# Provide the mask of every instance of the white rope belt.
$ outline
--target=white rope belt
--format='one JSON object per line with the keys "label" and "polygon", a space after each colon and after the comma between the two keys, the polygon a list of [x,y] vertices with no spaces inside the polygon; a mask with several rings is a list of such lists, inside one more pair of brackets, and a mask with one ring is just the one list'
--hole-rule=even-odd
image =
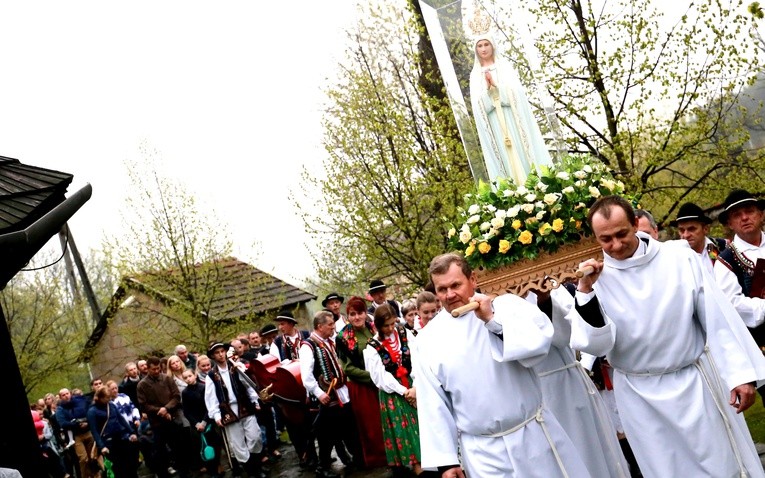
{"label": "white rope belt", "polygon": [[522,422],[507,430],[492,434],[480,435],[482,436],[492,438],[499,438],[514,433],[533,421],[537,421],[540,425],[550,446],[560,470],[565,478],[569,477],[561,458],[544,421],[542,408],[540,405],[535,414],[526,419]]}
{"label": "white rope belt", "polygon": [[640,377],[646,377],[657,376],[674,373],[693,365],[697,364],[700,357],[698,357],[691,362],[683,365],[682,365],[670,370],[653,372],[632,372],[623,370],[619,368],[615,367],[611,364],[612,368],[625,375],[635,376]]}
{"label": "white rope belt", "polygon": [[562,371],[572,368],[576,367],[581,364],[578,363],[580,362],[573,361],[575,362],[570,363],[558,368],[551,370],[543,372],[537,374],[538,377],[543,377]]}
{"label": "white rope belt", "polygon": [[[710,378],[698,359],[694,364],[701,374],[709,389],[715,404],[721,416],[725,426],[727,435],[735,456],[739,469],[740,477],[745,478],[748,476],[745,466],[741,457],[741,453],[734,437],[731,424],[725,412],[723,404],[717,392],[726,389],[722,387],[722,383],[715,363],[712,356],[709,352],[709,347],[705,345],[704,353],[707,355],[710,365],[712,377]],[[713,387],[711,379],[714,379],[716,387]]]}

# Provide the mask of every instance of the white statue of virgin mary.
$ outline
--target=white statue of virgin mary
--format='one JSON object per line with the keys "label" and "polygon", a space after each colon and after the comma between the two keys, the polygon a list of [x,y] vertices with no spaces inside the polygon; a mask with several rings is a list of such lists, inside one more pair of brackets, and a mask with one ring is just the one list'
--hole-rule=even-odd
{"label": "white statue of virgin mary", "polygon": [[532,165],[551,165],[552,161],[517,74],[511,65],[496,53],[495,41],[487,34],[474,37],[475,62],[470,77],[470,97],[480,143],[490,180],[494,181],[498,178],[511,178],[519,185],[524,183]]}

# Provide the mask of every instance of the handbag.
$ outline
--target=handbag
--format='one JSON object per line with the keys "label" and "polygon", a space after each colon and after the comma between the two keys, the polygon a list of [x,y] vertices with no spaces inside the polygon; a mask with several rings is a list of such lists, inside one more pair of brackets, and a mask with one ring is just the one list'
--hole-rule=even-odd
{"label": "handbag", "polygon": [[216,456],[214,448],[207,443],[205,436],[210,430],[210,424],[208,424],[204,431],[201,434],[201,447],[200,454],[202,461],[207,462],[212,461]]}

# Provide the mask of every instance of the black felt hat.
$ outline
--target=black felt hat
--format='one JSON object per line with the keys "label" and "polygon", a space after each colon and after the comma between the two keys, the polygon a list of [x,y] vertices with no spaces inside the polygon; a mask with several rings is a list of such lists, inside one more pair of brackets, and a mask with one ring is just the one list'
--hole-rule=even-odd
{"label": "black felt hat", "polygon": [[679,209],[676,219],[670,222],[671,227],[676,227],[680,222],[687,221],[699,221],[705,224],[709,224],[713,221],[704,214],[703,210],[698,205],[691,203],[684,203]]}
{"label": "black felt hat", "polygon": [[259,333],[261,337],[274,333],[277,333],[278,331],[275,325],[271,324],[267,324],[261,329]]}
{"label": "black felt hat", "polygon": [[382,280],[377,279],[372,281],[371,281],[368,292],[371,293],[379,290],[383,290],[387,289],[387,287]]}
{"label": "black felt hat", "polygon": [[719,214],[719,219],[722,224],[727,224],[728,220],[728,215],[732,210],[754,204],[761,210],[765,210],[765,200],[756,198],[750,193],[742,189],[738,189],[732,191],[726,198],[724,204],[724,210]]}
{"label": "black felt hat", "polygon": [[281,310],[278,314],[274,319],[274,321],[289,321],[295,324],[297,324],[297,320],[293,316],[292,312],[285,310]]}
{"label": "black felt hat", "polygon": [[207,355],[211,357],[213,355],[214,351],[218,349],[219,348],[223,348],[227,351],[231,346],[229,343],[217,342],[218,341],[211,343],[208,349]]}
{"label": "black felt hat", "polygon": [[331,300],[339,300],[342,304],[344,301],[344,297],[335,292],[331,292],[333,293],[328,294],[322,302],[322,307],[326,307],[326,304]]}

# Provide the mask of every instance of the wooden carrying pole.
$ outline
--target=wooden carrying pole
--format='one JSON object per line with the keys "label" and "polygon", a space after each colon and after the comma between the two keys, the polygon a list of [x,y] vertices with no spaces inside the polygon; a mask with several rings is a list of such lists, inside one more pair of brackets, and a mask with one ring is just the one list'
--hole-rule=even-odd
{"label": "wooden carrying pole", "polygon": [[[548,276],[536,281],[532,281],[523,287],[518,293],[519,296],[523,296],[531,290],[535,290],[543,292],[548,292],[559,287],[562,283],[568,280],[581,278],[591,274],[595,271],[592,266],[586,266],[572,273],[565,273],[560,275],[560,279]],[[454,309],[451,313],[454,318],[458,317],[466,313],[477,309],[479,306],[478,302],[469,302],[468,304]]]}

